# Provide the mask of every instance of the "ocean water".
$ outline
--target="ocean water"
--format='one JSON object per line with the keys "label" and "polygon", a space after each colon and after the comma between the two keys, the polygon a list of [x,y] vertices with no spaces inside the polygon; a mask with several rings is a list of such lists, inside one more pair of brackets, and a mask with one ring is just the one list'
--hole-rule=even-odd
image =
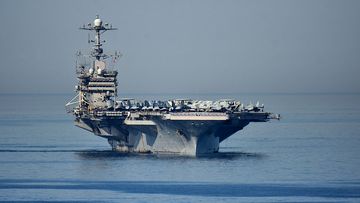
{"label": "ocean water", "polygon": [[[73,95],[59,94],[40,95],[32,94],[1,94],[0,99],[0,202],[14,201],[23,202],[43,201],[48,202],[228,202],[360,202],[360,94],[257,94],[221,95],[179,95],[185,97],[204,99],[233,98],[246,102],[259,100],[264,103],[266,110],[282,114],[282,120],[263,123],[253,123],[223,142],[219,153],[212,156],[196,158],[177,156],[122,154],[111,152],[106,140],[97,137],[88,132],[73,126],[72,116],[65,113],[64,105]],[[176,95],[125,95],[137,98],[174,98]]]}

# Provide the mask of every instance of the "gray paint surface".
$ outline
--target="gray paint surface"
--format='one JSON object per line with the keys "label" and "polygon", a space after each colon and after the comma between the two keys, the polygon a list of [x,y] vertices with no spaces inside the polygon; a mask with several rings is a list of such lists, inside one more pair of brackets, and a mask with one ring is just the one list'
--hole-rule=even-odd
{"label": "gray paint surface", "polygon": [[196,93],[273,92],[359,92],[360,58],[360,1],[204,1],[159,1],[106,1],[100,3],[96,1],[37,1],[1,0],[0,5],[0,15],[2,27],[0,34],[0,93],[44,93],[48,92],[61,93],[71,92],[76,82],[74,77],[75,53],[77,49],[87,50],[86,33],[75,29],[99,14],[104,21],[111,22],[119,31],[105,34],[105,38],[110,42],[105,44],[105,50],[119,50],[124,54],[118,65],[119,75],[119,93]]}

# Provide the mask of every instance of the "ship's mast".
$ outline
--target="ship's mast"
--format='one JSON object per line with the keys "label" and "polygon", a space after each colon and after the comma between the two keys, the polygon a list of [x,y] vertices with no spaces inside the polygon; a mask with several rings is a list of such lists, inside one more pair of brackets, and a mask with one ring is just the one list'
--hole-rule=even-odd
{"label": "ship's mast", "polygon": [[100,19],[98,15],[97,14],[96,18],[93,23],[88,23],[85,27],[85,23],[80,29],[82,30],[86,30],[95,31],[95,40],[89,40],[89,43],[92,42],[94,43],[93,52],[92,50],[91,56],[95,57],[96,59],[97,60],[101,60],[99,59],[104,58],[107,56],[103,53],[102,44],[106,41],[101,41],[101,34],[109,30],[117,30],[117,28],[113,28],[111,24],[110,26],[108,23],[103,24],[102,20]]}

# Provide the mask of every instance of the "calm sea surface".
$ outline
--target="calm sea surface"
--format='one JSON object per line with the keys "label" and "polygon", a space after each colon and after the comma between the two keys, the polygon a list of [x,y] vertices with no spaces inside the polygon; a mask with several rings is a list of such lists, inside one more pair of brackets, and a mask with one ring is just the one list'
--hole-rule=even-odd
{"label": "calm sea surface", "polygon": [[[64,105],[73,95],[11,95],[1,94],[0,99],[0,201],[10,201],[31,202],[35,201],[58,202],[76,201],[83,202],[220,202],[360,202],[360,94],[269,94],[257,95],[253,94],[233,95],[179,95],[183,97],[202,99],[235,98],[245,102],[261,100],[265,105],[265,110],[282,114],[282,120],[265,123],[253,123],[223,142],[219,153],[213,156],[197,158],[170,156],[120,154],[111,152],[106,140],[73,126],[72,116],[65,113]],[[137,98],[174,98],[174,95],[125,95]]]}

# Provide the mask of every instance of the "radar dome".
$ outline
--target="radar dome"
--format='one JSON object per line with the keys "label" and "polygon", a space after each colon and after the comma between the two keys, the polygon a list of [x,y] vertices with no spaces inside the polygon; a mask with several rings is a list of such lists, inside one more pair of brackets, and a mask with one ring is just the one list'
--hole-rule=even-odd
{"label": "radar dome", "polygon": [[97,74],[100,75],[102,74],[102,69],[98,68],[100,69],[97,69]]}
{"label": "radar dome", "polygon": [[98,18],[97,17],[94,21],[94,26],[96,27],[100,27],[102,24],[102,20]]}

